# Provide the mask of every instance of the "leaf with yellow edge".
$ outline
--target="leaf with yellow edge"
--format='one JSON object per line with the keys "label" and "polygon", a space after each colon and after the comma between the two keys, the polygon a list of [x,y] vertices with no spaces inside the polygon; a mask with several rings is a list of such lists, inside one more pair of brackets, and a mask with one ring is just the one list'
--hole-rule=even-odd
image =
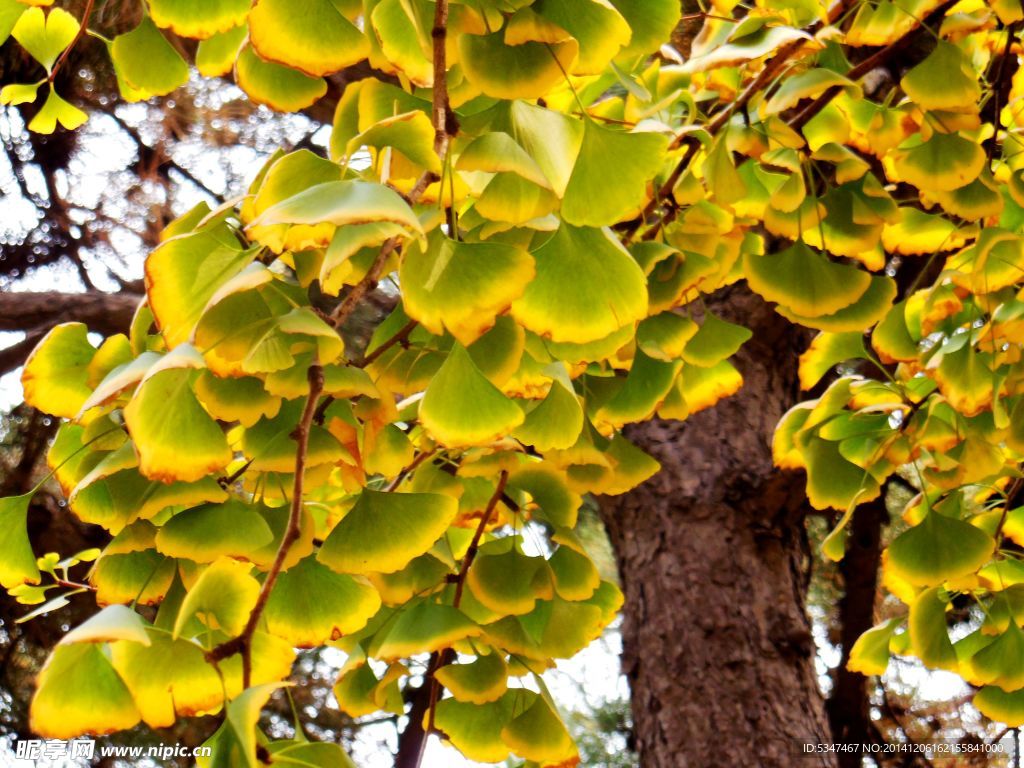
{"label": "leaf with yellow edge", "polygon": [[471,344],[496,323],[496,317],[505,311],[520,297],[535,273],[533,259],[525,249],[499,243],[474,243],[455,241],[438,232],[430,238],[425,248],[415,243],[405,251],[399,273],[404,308],[410,318],[417,320],[435,335],[442,335],[446,329],[464,345]]}
{"label": "leaf with yellow edge", "polygon": [[328,535],[317,556],[318,561],[340,573],[365,574],[374,572],[391,573],[404,568],[413,558],[423,554],[437,541],[451,523],[458,511],[457,499],[445,495],[428,493],[387,493],[364,488],[353,507]]}
{"label": "leaf with yellow edge", "polygon": [[223,702],[223,684],[214,667],[205,661],[202,648],[185,640],[173,640],[164,633],[153,633],[150,642],[146,644],[122,641],[111,644],[111,662],[127,686],[143,720],[151,727],[169,727],[180,717],[186,717],[214,710]]}
{"label": "leaf with yellow edge", "polygon": [[459,36],[459,56],[465,78],[474,86],[488,96],[500,99],[531,99],[541,97],[565,80],[565,72],[571,68],[579,51],[579,44],[574,40],[550,44],[529,41],[515,46],[506,44],[503,31],[485,35],[467,34]]}
{"label": "leaf with yellow edge", "polygon": [[455,698],[446,698],[436,703],[435,723],[448,742],[469,759],[489,763],[496,763],[508,758],[510,748],[502,739],[502,730],[515,714],[523,710],[531,697],[537,695],[530,691],[521,688],[509,690],[495,701],[481,704],[460,701]]}
{"label": "leaf with yellow edge", "polygon": [[893,279],[884,275],[872,275],[869,288],[856,302],[833,313],[812,318],[800,315],[781,305],[776,307],[777,312],[791,321],[808,327],[831,333],[841,333],[853,331],[862,331],[883,319],[891,308],[897,293],[897,285]]}
{"label": "leaf with yellow edge", "polygon": [[831,314],[854,303],[866,293],[871,284],[871,274],[854,267],[831,262],[825,255],[815,252],[801,240],[779,253],[771,255],[745,254],[744,259],[744,274],[751,288],[766,299],[784,306],[801,315],[812,317]]}
{"label": "leaf with yellow edge", "polygon": [[570,601],[585,600],[593,596],[601,581],[599,572],[593,562],[585,553],[578,551],[573,547],[562,545],[555,552],[548,561],[554,577],[555,591],[563,598]]}
{"label": "leaf with yellow edge", "polygon": [[591,0],[539,0],[530,7],[532,11],[570,33],[579,42],[579,56],[573,65],[565,68],[574,75],[592,75],[603,74],[610,62],[630,41],[632,33],[625,19],[611,3]]}
{"label": "leaf with yellow edge", "polygon": [[10,33],[26,51],[49,72],[60,55],[72,42],[78,33],[80,26],[79,21],[71,14],[61,8],[54,8],[47,13],[36,6],[21,12]]}
{"label": "leaf with yellow edge", "polygon": [[363,33],[344,16],[331,0],[306,0],[299,14],[289,0],[257,0],[253,5],[249,17],[249,35],[252,46],[263,59],[290,67],[313,77],[331,74],[360,61],[369,54],[369,46]]}
{"label": "leaf with yellow edge", "polygon": [[[606,432],[607,427],[619,428],[629,423],[641,421],[650,417],[659,406],[671,389],[682,366],[681,361],[665,362],[650,357],[637,350],[628,375],[607,402],[603,403],[591,417],[596,428]],[[595,386],[602,381],[598,378],[590,384]]]}
{"label": "leaf with yellow edge", "polygon": [[620,52],[620,56],[632,56],[649,53],[658,49],[671,34],[679,20],[679,9],[673,0],[610,0],[611,4],[616,8],[626,21],[632,33],[628,46]]}
{"label": "leaf with yellow edge", "polygon": [[799,376],[802,390],[807,390],[813,387],[835,366],[848,360],[866,358],[863,333],[857,332],[845,333],[820,333],[813,340],[809,348],[799,358]]}
{"label": "leaf with yellow edge", "polygon": [[322,78],[313,78],[299,71],[282,65],[264,61],[256,54],[250,44],[245,44],[240,51],[235,68],[235,74],[238,86],[245,92],[254,103],[264,105],[281,112],[295,112],[310,106],[322,97],[327,91],[326,81]]}
{"label": "leaf with yellow edge", "polygon": [[865,675],[881,675],[885,673],[890,659],[890,641],[895,631],[903,621],[899,618],[894,618],[863,633],[854,644],[850,651],[847,669]]}
{"label": "leaf with yellow edge", "polygon": [[170,348],[188,340],[206,305],[220,289],[250,264],[255,254],[252,250],[243,250],[235,236],[227,225],[214,225],[194,233],[172,238],[161,243],[147,258],[145,268],[149,302],[159,327]]}
{"label": "leaf with yellow edge", "polygon": [[429,384],[419,408],[419,419],[423,426],[437,440],[448,447],[483,445],[509,433],[524,422],[524,414],[516,404],[500,392],[481,372],[463,346],[455,343],[444,363]]}
{"label": "leaf with yellow edge", "polygon": [[[247,34],[247,27],[242,24],[200,41],[197,47],[195,61],[197,69],[202,76],[210,78],[222,77],[231,72],[239,52],[245,42]],[[246,0],[246,11],[250,2]]]}
{"label": "leaf with yellow edge", "polygon": [[542,453],[552,449],[566,449],[572,446],[578,439],[583,426],[583,409],[577,396],[573,390],[558,380],[553,380],[546,398],[526,413],[524,422],[512,432],[513,436],[525,445],[532,446]]}
{"label": "leaf with yellow edge", "polygon": [[922,141],[919,134],[901,145],[888,156],[899,178],[925,191],[949,191],[965,185],[977,178],[986,163],[986,155],[980,145],[955,133],[935,133],[926,141]]}
{"label": "leaf with yellow edge", "polygon": [[26,362],[21,379],[25,401],[30,405],[46,413],[65,418],[74,418],[93,390],[88,384],[89,366],[97,350],[88,342],[88,328],[83,323],[63,323],[52,328],[33,350]]}
{"label": "leaf with yellow edge", "polygon": [[143,476],[168,482],[176,480],[188,482],[197,480],[212,472],[222,470],[233,458],[224,434],[212,417],[202,408],[192,389],[195,373],[187,367],[161,369],[147,375],[124,410],[125,421],[139,454],[140,470]]}
{"label": "leaf with yellow edge", "polygon": [[712,367],[737,353],[741,346],[749,340],[753,334],[748,328],[723,320],[711,312],[707,312],[697,332],[685,345],[682,356],[687,363],[706,368]]}
{"label": "leaf with yellow edge", "polygon": [[502,730],[501,735],[504,742],[519,756],[547,765],[571,764],[578,759],[577,749],[562,720],[549,703],[545,696],[537,695],[531,705],[524,711],[509,722]]}
{"label": "leaf with yellow edge", "polygon": [[872,346],[883,362],[888,363],[917,360],[919,354],[918,345],[918,340],[911,334],[907,320],[907,301],[901,301],[893,306],[879,323],[872,333]]}
{"label": "leaf with yellow edge", "polygon": [[807,471],[807,493],[811,506],[817,509],[828,509],[847,510],[855,501],[859,503],[876,498],[880,492],[879,483],[870,473],[847,460],[840,452],[839,443],[823,439],[812,432],[797,435],[796,442],[800,449]]}
{"label": "leaf with yellow edge", "polygon": [[729,360],[724,360],[711,367],[686,366],[680,374],[678,380],[679,391],[688,409],[689,415],[713,406],[722,399],[738,392],[743,383],[742,376]]}
{"label": "leaf with yellow edge", "polygon": [[285,684],[275,682],[254,686],[245,690],[226,706],[226,719],[214,735],[203,744],[211,750],[209,756],[200,758],[196,764],[201,768],[219,768],[224,765],[233,768],[257,768],[264,762],[257,757],[257,725],[262,711],[272,693]]}
{"label": "leaf with yellow edge", "polygon": [[254,377],[227,378],[217,376],[207,370],[201,372],[195,382],[195,392],[206,411],[219,420],[229,422],[239,422],[245,427],[250,427],[264,417],[273,418],[281,407],[281,399],[267,392],[259,379]]}
{"label": "leaf with yellow edge", "polygon": [[40,579],[40,574],[30,542],[27,529],[27,517],[32,493],[14,497],[0,498],[0,585],[9,590],[19,585],[27,583],[37,584]]}
{"label": "leaf with yellow edge", "polygon": [[946,615],[947,604],[940,598],[938,586],[923,591],[910,603],[908,625],[909,647],[911,652],[920,659],[923,664],[930,669],[958,670],[958,658],[948,635]]}
{"label": "leaf with yellow edge", "polygon": [[169,28],[177,35],[204,40],[244,24],[249,13],[250,0],[148,0],[147,4],[153,21],[158,27]]}
{"label": "leaf with yellow edge", "polygon": [[246,623],[250,611],[255,604],[260,588],[259,582],[250,574],[251,564],[221,558],[204,569],[183,600],[173,630],[174,639],[181,635],[190,619],[197,617],[209,628],[222,630],[230,636],[237,635]]}
{"label": "leaf with yellow edge", "polygon": [[[587,120],[584,126],[582,143],[564,195],[562,206],[562,218],[572,225],[600,227],[613,224],[636,213],[648,199],[648,185],[661,168],[669,142],[668,138],[659,134],[646,132],[629,133],[600,126],[595,121]],[[608,184],[608,158],[615,158],[615,184]]]}
{"label": "leaf with yellow edge", "polygon": [[906,73],[899,84],[910,99],[925,111],[975,109],[981,94],[981,89],[971,63],[962,50],[955,44],[939,39],[932,53]]}
{"label": "leaf with yellow edge", "polygon": [[569,488],[562,473],[547,463],[527,464],[510,475],[509,486],[529,493],[532,501],[540,509],[534,509],[531,513],[557,526],[573,529],[576,524],[578,512],[583,499]]}
{"label": "leaf with yellow edge", "polygon": [[150,645],[150,639],[146,629],[147,623],[133,609],[123,605],[111,605],[104,608],[61,638],[59,645],[68,645],[78,643],[94,643],[120,641],[139,643],[146,646]]}
{"label": "leaf with yellow edge", "polygon": [[109,51],[119,74],[132,87],[151,95],[158,96],[169,94],[188,80],[188,65],[171,43],[165,38],[151,18],[146,16],[134,30],[115,37]]}
{"label": "leaf with yellow edge", "polygon": [[56,646],[39,674],[36,690],[30,706],[30,726],[33,732],[45,738],[69,739],[88,733],[99,735],[130,728],[139,722],[140,715],[128,689],[111,664],[102,647],[95,643],[77,643]]}
{"label": "leaf with yellow edge", "polygon": [[426,27],[428,10],[424,3],[411,3],[406,0],[376,0],[370,18],[375,38],[372,43],[371,63],[393,74],[403,75],[415,85],[429,88],[433,83],[433,70],[430,58],[428,31]]}
{"label": "leaf with yellow edge", "polygon": [[456,169],[462,171],[479,171],[487,173],[513,173],[525,180],[543,188],[550,188],[550,183],[537,161],[522,148],[509,134],[502,132],[488,132],[474,139],[460,154],[455,164]]}
{"label": "leaf with yellow edge", "polygon": [[974,685],[994,684],[1008,692],[1024,688],[1024,668],[1020,663],[1020,659],[1024,654],[1024,634],[1015,621],[1011,620],[1004,631],[992,642],[976,652],[964,663],[971,670],[966,675]]}
{"label": "leaf with yellow edge", "polygon": [[158,551],[171,557],[186,559],[201,563],[212,563],[222,557],[248,559],[273,539],[273,535],[265,520],[251,505],[233,499],[221,504],[208,504],[179,512],[159,528],[155,541]]}
{"label": "leaf with yellow edge", "polygon": [[420,221],[405,201],[394,191],[382,184],[359,181],[333,181],[315,185],[276,204],[264,211],[250,226],[280,224],[308,224],[329,223],[339,226],[381,221],[388,221],[403,225],[414,232],[421,232]]}
{"label": "leaf with yellow edge", "polygon": [[564,225],[535,252],[537,276],[527,287],[524,295],[512,304],[512,314],[521,325],[543,337],[558,342],[584,343],[600,339],[646,316],[647,302],[646,280],[640,268],[624,248],[605,230]]}
{"label": "leaf with yellow edge", "polygon": [[545,558],[526,556],[513,536],[490,542],[482,546],[467,572],[466,584],[480,603],[501,615],[521,615],[533,611],[537,600],[550,595],[550,572]]}
{"label": "leaf with yellow edge", "polygon": [[887,251],[907,255],[917,255],[930,254],[963,246],[966,241],[966,235],[960,232],[956,224],[941,216],[927,213],[912,207],[900,207],[900,220],[885,224],[882,233],[882,243]]}
{"label": "leaf with yellow edge", "polygon": [[423,601],[402,611],[392,626],[381,633],[368,650],[372,656],[385,660],[391,660],[410,657],[420,653],[429,653],[450,647],[457,641],[482,634],[480,627],[454,606],[427,601]]}
{"label": "leaf with yellow edge", "polygon": [[435,677],[440,684],[450,691],[457,701],[483,704],[494,701],[501,697],[507,690],[508,667],[501,653],[495,650],[488,654],[479,656],[470,663],[449,664],[437,670]]}
{"label": "leaf with yellow edge", "polygon": [[265,615],[268,631],[287,640],[293,646],[304,648],[316,647],[343,636],[359,631],[380,608],[381,600],[375,588],[363,578],[336,573],[312,557],[306,557],[297,564],[280,574],[266,606]]}
{"label": "leaf with yellow edge", "polygon": [[945,354],[934,372],[934,377],[938,384],[940,390],[954,408],[964,416],[975,416],[987,409],[992,403],[995,393],[996,378],[993,373],[993,357],[990,353],[977,351],[969,340],[958,349]]}
{"label": "leaf with yellow edge", "polygon": [[98,560],[89,578],[90,582],[96,589],[96,600],[99,605],[136,602],[142,605],[152,605],[161,601],[171,586],[176,570],[175,561],[160,554],[150,548],[121,554],[102,555]]}
{"label": "leaf with yellow edge", "polygon": [[995,543],[991,536],[967,522],[953,518],[935,511],[928,511],[922,521],[897,537],[889,547],[888,567],[898,577],[912,584],[928,586],[975,572],[991,559],[995,548]]}
{"label": "leaf with yellow edge", "polygon": [[972,703],[982,714],[994,721],[1003,723],[1009,727],[1014,728],[1024,725],[1024,690],[1008,692],[997,686],[990,685],[982,688],[975,693]]}

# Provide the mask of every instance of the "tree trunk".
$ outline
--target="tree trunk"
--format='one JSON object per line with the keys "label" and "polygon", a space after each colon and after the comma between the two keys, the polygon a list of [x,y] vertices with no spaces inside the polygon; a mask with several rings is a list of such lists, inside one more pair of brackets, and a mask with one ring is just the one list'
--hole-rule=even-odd
{"label": "tree trunk", "polygon": [[775,470],[769,444],[776,421],[797,398],[796,363],[807,338],[742,286],[734,286],[708,302],[711,311],[755,330],[736,362],[746,381],[740,393],[682,422],[657,421],[635,426],[628,435],[662,463],[662,472],[626,496],[605,499],[602,506],[625,589],[623,665],[632,687],[636,745],[644,768],[703,768],[710,765],[779,766],[833,766],[832,758],[800,759],[803,743],[828,743],[829,728],[813,665],[814,645],[804,605],[808,574],[808,551],[803,520],[805,512],[804,477]]}

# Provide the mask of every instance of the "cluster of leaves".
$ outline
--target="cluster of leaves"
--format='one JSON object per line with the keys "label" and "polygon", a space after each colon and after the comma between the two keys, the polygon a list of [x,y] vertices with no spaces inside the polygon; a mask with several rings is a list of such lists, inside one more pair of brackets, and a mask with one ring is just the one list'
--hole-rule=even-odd
{"label": "cluster of leaves", "polygon": [[[800,364],[807,389],[841,363],[865,359],[885,375],[878,380],[844,376],[785,416],[774,443],[779,466],[806,470],[811,505],[846,511],[825,552],[841,557],[846,519],[900,467],[913,466],[922,491],[904,512],[912,527],[886,551],[886,584],[910,609],[861,639],[852,663],[878,674],[896,651],[985,685],[975,703],[993,718],[1024,723],[1022,509],[1013,509],[1024,447],[1022,369],[1024,180],[1017,138],[1024,76],[1015,74],[1022,9],[1005,0],[761,3],[747,10],[724,0],[704,20],[685,62],[655,54],[679,20],[676,0],[311,0],[297,16],[284,0],[196,3],[150,0],[142,24],[109,43],[126,100],[167,93],[187,79],[188,67],[166,34],[200,39],[195,64],[203,75],[233,75],[252,100],[284,111],[304,108],[325,93],[323,76],[365,58],[379,74],[348,86],[336,111],[327,159],[305,150],[273,156],[243,197],[214,210],[202,205],[172,224],[146,262],[147,294],[129,333],[93,346],[83,325],[54,328],[26,364],[26,401],[64,420],[49,459],[76,515],[115,534],[80,586],[45,557],[46,585],[25,533],[26,496],[0,507],[0,582],[32,602],[51,589],[92,588],[105,611],[64,637],[42,674],[32,713],[35,730],[57,736],[167,723],[181,714],[226,709],[213,762],[256,763],[258,710],[292,664],[293,648],[332,645],[349,653],[335,695],[348,714],[404,710],[398,687],[411,659],[428,654],[425,725],[475,760],[497,762],[513,753],[536,765],[572,764],[579,757],[538,674],[596,638],[622,601],[616,586],[601,579],[574,529],[583,493],[622,494],[655,473],[658,465],[621,435],[622,426],[653,417],[683,418],[738,390],[743,379],[729,360],[752,333],[707,311],[700,297],[742,280],[793,322],[820,332]],[[64,12],[0,0],[0,23],[50,74],[38,84],[5,86],[3,101],[31,100],[87,25]],[[401,301],[360,354],[346,350],[340,334],[355,305],[384,278],[397,285]],[[861,80],[924,35],[929,50],[878,100]],[[986,624],[954,647],[946,630],[945,609],[961,593],[985,607]],[[51,91],[32,128],[74,127],[83,118]],[[893,277],[898,262],[927,257],[945,268],[902,290]],[[319,747],[299,741],[259,745],[277,759],[317,764]],[[159,605],[152,624],[124,605]]]}

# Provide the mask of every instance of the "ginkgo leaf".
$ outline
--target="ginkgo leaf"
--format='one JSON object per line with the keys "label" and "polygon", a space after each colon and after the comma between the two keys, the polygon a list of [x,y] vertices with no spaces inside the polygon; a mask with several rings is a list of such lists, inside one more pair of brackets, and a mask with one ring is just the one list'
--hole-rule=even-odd
{"label": "ginkgo leaf", "polygon": [[56,646],[40,672],[30,708],[30,724],[32,731],[46,738],[71,739],[87,732],[98,735],[131,728],[140,721],[140,715],[128,689],[111,664],[102,647],[94,643],[75,643]]}
{"label": "ginkgo leaf", "polygon": [[313,77],[327,75],[354,64],[365,58],[369,51],[367,40],[357,27],[350,22],[330,0],[308,0],[298,15],[287,0],[258,0],[253,5],[249,17],[249,35],[252,46],[263,59],[288,66]]}
{"label": "ginkgo leaf", "polygon": [[190,619],[197,617],[209,628],[222,630],[230,636],[237,635],[243,628],[256,601],[260,588],[259,582],[250,574],[250,565],[225,558],[221,558],[204,569],[183,600],[173,630],[173,638],[179,637]]}
{"label": "ginkgo leaf", "polygon": [[1019,663],[1019,659],[1024,653],[1024,634],[1015,621],[1011,620],[1004,631],[992,642],[972,655],[966,663],[970,670],[969,675],[973,683],[979,685],[994,684],[1008,692],[1024,688],[1024,671]]}
{"label": "ginkgo leaf", "polygon": [[138,613],[124,605],[109,605],[61,638],[59,645],[68,645],[78,643],[95,643],[119,641],[131,642],[149,645],[150,639],[146,629],[147,624]]}
{"label": "ginkgo leaf", "polygon": [[257,724],[260,714],[272,693],[283,685],[277,682],[253,686],[244,691],[227,705],[225,718],[220,728],[205,744],[210,750],[210,754],[205,758],[206,764],[199,762],[202,768],[229,765],[241,768],[257,768],[261,762],[257,756]]}
{"label": "ginkgo leaf", "polygon": [[494,701],[501,697],[507,690],[508,667],[502,655],[496,651],[489,654],[480,656],[468,663],[450,664],[437,670],[435,677],[458,701],[482,704]]}
{"label": "ginkgo leaf", "polygon": [[86,122],[88,115],[58,95],[51,85],[44,105],[36,114],[29,123],[29,130],[43,134],[49,134],[54,132],[58,124],[68,130],[75,130]]}
{"label": "ginkgo leaf", "polygon": [[583,75],[602,74],[609,63],[630,41],[632,33],[625,19],[611,3],[601,3],[590,0],[539,0],[530,9],[570,33],[579,44],[579,55],[574,64],[566,69],[574,74]]}
{"label": "ginkgo leaf", "polygon": [[903,144],[890,155],[893,166],[901,179],[923,190],[948,191],[961,187],[977,178],[985,164],[985,152],[978,144],[955,133],[935,133],[926,141],[922,141],[919,134]]}
{"label": "ginkgo leaf", "polygon": [[497,173],[505,172],[512,173],[542,188],[550,188],[550,183],[536,160],[508,134],[503,132],[488,132],[476,138],[462,150],[455,165],[458,170]]}
{"label": "ginkgo leaf", "polygon": [[[200,41],[197,47],[195,61],[197,70],[205,77],[222,77],[231,72],[237,57],[246,39],[247,29],[246,25],[239,25]],[[245,10],[248,11],[249,3],[245,2]]]}
{"label": "ginkgo leaf", "polygon": [[505,43],[503,31],[499,31],[485,35],[468,34],[459,36],[459,56],[466,79],[486,95],[502,99],[528,99],[541,97],[565,79],[565,72],[571,69],[579,51],[579,44],[573,39],[551,45],[532,41],[513,46]]}
{"label": "ginkgo leaf", "polygon": [[[561,212],[564,220],[572,225],[597,227],[611,225],[637,212],[647,200],[649,183],[661,167],[669,141],[667,137],[654,133],[639,132],[629,133],[605,128],[592,121],[586,121],[582,142],[571,177],[565,190]],[[608,185],[608,160],[611,156],[616,158],[616,184]]]}
{"label": "ginkgo leaf", "polygon": [[831,314],[856,302],[870,288],[871,278],[870,274],[854,267],[833,262],[825,256],[814,251],[801,241],[779,253],[771,255],[748,254],[744,256],[745,275],[751,288],[768,300],[783,305],[801,315],[812,317]]}
{"label": "ginkgo leaf", "polygon": [[780,305],[775,308],[777,312],[792,322],[822,331],[839,334],[855,331],[862,331],[883,319],[889,312],[897,293],[897,285],[893,279],[884,275],[872,275],[869,288],[856,302],[833,313],[814,317],[806,317]]}
{"label": "ginkgo leaf", "polygon": [[442,444],[449,446],[469,446],[486,444],[518,427],[524,420],[524,414],[516,404],[500,392],[480,371],[465,348],[455,343],[444,363],[430,382],[419,408],[420,421],[429,433]]}
{"label": "ginkgo leaf", "polygon": [[11,34],[26,51],[49,72],[60,55],[72,43],[79,31],[80,23],[73,15],[61,8],[55,8],[46,13],[40,7],[31,7],[21,13],[11,29]]}
{"label": "ginkgo leaf", "polygon": [[940,598],[938,586],[922,591],[909,605],[908,631],[910,648],[926,667],[934,669],[958,670],[958,663],[956,653],[948,635],[946,614],[947,604]]}
{"label": "ginkgo leaf", "polygon": [[32,495],[26,494],[21,496],[0,498],[0,585],[9,590],[21,584],[39,582],[40,574],[29,539],[27,528],[27,517]]}
{"label": "ginkgo leaf", "polygon": [[232,454],[223,431],[199,403],[192,388],[195,372],[187,368],[167,368],[149,376],[139,387],[124,411],[126,424],[139,453],[140,471],[146,478],[165,480],[195,481],[212,472],[223,469],[231,460]]}
{"label": "ginkgo leaf", "polygon": [[417,86],[428,87],[433,86],[433,70],[430,58],[425,6],[414,6],[400,0],[378,0],[370,16],[376,43],[381,56],[371,55],[371,63],[381,66],[394,74],[402,74]]}
{"label": "ginkgo leaf", "polygon": [[713,313],[707,312],[699,329],[687,342],[682,353],[683,359],[688,363],[702,367],[711,367],[734,355],[753,335],[751,330],[740,325],[723,320]]}
{"label": "ginkgo leaf", "polygon": [[472,344],[495,323],[497,315],[508,309],[522,294],[527,284],[534,276],[533,258],[525,250],[500,243],[472,243],[457,241],[438,235],[430,238],[425,248],[415,244],[404,253],[399,276],[403,289],[402,298],[404,307],[409,317],[416,320],[433,333],[441,336],[446,329],[464,345]]}
{"label": "ginkgo leaf", "polygon": [[177,35],[204,40],[244,24],[249,13],[250,4],[249,0],[148,0],[147,4],[153,21],[158,27],[169,28]]}
{"label": "ginkgo leaf", "polygon": [[274,538],[268,525],[253,507],[240,501],[231,500],[222,504],[208,504],[179,512],[160,527],[155,540],[157,549],[168,556],[186,559],[201,563],[211,563],[222,557],[241,559],[247,558]]}
{"label": "ginkgo leaf", "polygon": [[375,657],[386,660],[405,658],[421,652],[431,652],[449,647],[459,640],[480,635],[481,628],[455,607],[428,601],[422,601],[400,613],[396,621],[368,651]]}
{"label": "ginkgo leaf", "polygon": [[867,357],[863,334],[858,332],[849,332],[845,333],[821,333],[816,336],[807,350],[799,358],[799,376],[802,390],[810,389],[818,383],[825,374],[835,366],[848,360]]}
{"label": "ginkgo leaf", "polygon": [[160,602],[165,596],[172,583],[176,570],[175,561],[150,549],[122,554],[104,555],[98,560],[89,580],[96,588],[96,600],[99,605],[136,602],[142,605],[150,605]]}
{"label": "ginkgo leaf", "polygon": [[584,418],[583,409],[575,392],[560,381],[553,381],[546,397],[538,404],[526,413],[524,421],[512,433],[517,440],[542,452],[554,449],[566,449],[575,444],[582,430]]}
{"label": "ginkgo leaf", "polygon": [[1008,692],[997,686],[990,685],[982,688],[975,693],[972,703],[981,713],[993,721],[1003,723],[1012,729],[1024,725],[1024,691],[1019,690]]}
{"label": "ginkgo leaf", "polygon": [[146,16],[135,29],[114,38],[110,51],[119,73],[132,87],[153,95],[166,95],[188,81],[188,66],[181,56],[160,31],[152,19]]}
{"label": "ginkgo leaf", "polygon": [[308,557],[280,574],[266,606],[265,615],[268,630],[273,634],[286,639],[293,646],[305,648],[318,647],[330,640],[359,631],[380,608],[381,599],[375,588],[364,579],[335,572],[312,557]]}
{"label": "ginkgo leaf", "polygon": [[991,536],[971,524],[931,510],[922,521],[893,540],[888,551],[888,566],[896,576],[912,584],[929,586],[976,571],[990,560],[995,549],[995,543]]}
{"label": "ginkgo leaf", "polygon": [[577,748],[563,722],[544,696],[538,695],[526,710],[511,720],[502,730],[502,738],[518,756],[545,764],[563,764],[578,760]]}
{"label": "ginkgo leaf", "polygon": [[88,329],[83,323],[63,323],[52,328],[31,353],[25,364],[21,379],[25,401],[43,412],[66,418],[74,418],[93,390],[88,385],[88,368],[97,350],[88,342]]}
{"label": "ginkgo leaf", "polygon": [[294,112],[310,106],[321,98],[327,91],[326,81],[322,78],[309,76],[295,69],[260,59],[250,44],[245,44],[239,52],[235,68],[235,74],[238,85],[249,97],[252,101],[282,112]]}
{"label": "ginkgo leaf", "polygon": [[939,38],[931,54],[908,72],[901,80],[900,85],[906,94],[924,110],[956,110],[975,107],[981,93],[981,88],[967,58],[958,46]]}
{"label": "ginkgo leaf", "polygon": [[205,410],[218,420],[229,422],[239,421],[244,427],[251,427],[263,417],[273,418],[277,413],[281,405],[280,397],[267,392],[259,378],[251,377],[229,378],[217,376],[208,371],[202,371],[195,381],[195,393],[202,403]]}
{"label": "ginkgo leaf", "polygon": [[512,314],[521,325],[539,335],[557,342],[584,343],[600,339],[646,316],[647,308],[646,280],[638,265],[606,230],[574,227],[563,224],[551,238],[533,253],[536,263],[537,277],[529,283],[523,296],[512,304]]}
{"label": "ginkgo leaf", "polygon": [[4,43],[10,35],[14,27],[21,16],[27,9],[25,5],[17,0],[0,0],[0,46]]}
{"label": "ginkgo leaf", "polygon": [[679,10],[673,0],[610,0],[611,4],[617,9],[629,26],[632,34],[628,45],[619,54],[626,57],[649,53],[657,49],[668,38],[678,22]]}
{"label": "ginkgo leaf", "polygon": [[684,65],[685,72],[699,72],[729,66],[759,58],[787,44],[804,37],[805,33],[794,28],[782,26],[772,26],[764,24],[746,34],[737,34],[727,43],[705,51],[696,52]]}
{"label": "ginkgo leaf", "polygon": [[280,224],[307,224],[330,223],[338,226],[380,221],[386,221],[400,224],[415,232],[421,231],[420,222],[408,205],[397,193],[381,184],[358,181],[335,181],[315,185],[265,210],[250,226]]}
{"label": "ginkgo leaf", "polygon": [[549,576],[547,563],[544,558],[526,556],[511,537],[485,545],[474,559],[467,573],[466,583],[480,603],[501,615],[519,615],[528,613],[534,609],[537,599],[543,597]]}
{"label": "ginkgo leaf", "polygon": [[446,698],[436,703],[435,723],[450,743],[469,759],[490,763],[497,763],[508,757],[510,748],[502,738],[502,730],[515,714],[523,710],[530,696],[537,695],[525,689],[511,689],[495,701],[481,704],[460,701],[455,698]]}
{"label": "ginkgo leaf", "polygon": [[861,635],[854,644],[850,651],[847,669],[865,675],[881,675],[885,673],[891,656],[890,651],[890,641],[895,631],[901,623],[900,619],[892,619],[884,623],[872,628]]}
{"label": "ginkgo leaf", "polygon": [[329,534],[319,552],[317,559],[338,573],[363,574],[375,572],[390,573],[402,569],[415,557],[426,552],[448,527],[458,511],[457,501],[450,496],[430,493],[387,493],[363,488],[353,507]]}

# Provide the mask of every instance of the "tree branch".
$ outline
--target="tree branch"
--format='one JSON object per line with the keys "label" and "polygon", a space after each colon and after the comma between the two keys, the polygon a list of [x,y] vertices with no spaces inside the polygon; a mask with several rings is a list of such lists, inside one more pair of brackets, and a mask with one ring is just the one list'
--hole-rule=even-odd
{"label": "tree branch", "polygon": [[254,633],[289,551],[300,536],[300,528],[305,466],[310,431],[314,414],[324,385],[323,368],[316,362],[308,368],[309,394],[299,422],[292,435],[297,444],[294,482],[288,522],[274,560],[266,576],[248,620],[240,635],[217,646],[207,653],[207,659],[214,663],[239,653],[242,655],[243,689],[249,687],[251,682],[251,646]]}
{"label": "tree branch", "polygon": [[23,331],[27,329],[48,328],[59,322],[78,321],[87,324],[91,330],[107,335],[127,331],[138,304],[143,297],[137,294],[127,293],[112,294],[95,291],[80,293],[55,292],[14,292],[0,293],[0,331]]}

